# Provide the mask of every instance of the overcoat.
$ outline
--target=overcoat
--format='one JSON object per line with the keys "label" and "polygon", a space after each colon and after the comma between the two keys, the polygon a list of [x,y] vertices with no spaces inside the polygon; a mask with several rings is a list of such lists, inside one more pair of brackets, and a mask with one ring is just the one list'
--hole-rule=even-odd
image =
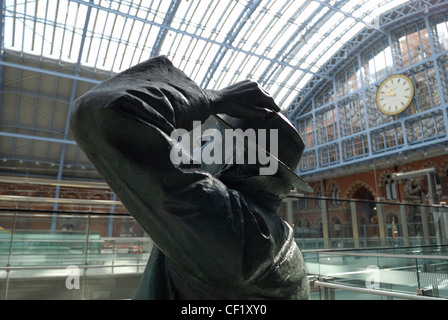
{"label": "overcoat", "polygon": [[101,83],[75,101],[71,115],[71,129],[78,144],[130,213],[149,235],[155,244],[134,298],[141,299],[309,299],[309,289],[303,258],[294,240],[292,229],[275,213],[281,203],[279,194],[291,187],[273,176],[256,176],[225,182],[200,168],[177,165],[170,161],[170,152],[175,142],[170,137],[171,132],[177,128],[192,130],[193,121],[203,121],[211,115],[211,103],[206,91],[202,89],[165,57],[160,56],[141,63]]}

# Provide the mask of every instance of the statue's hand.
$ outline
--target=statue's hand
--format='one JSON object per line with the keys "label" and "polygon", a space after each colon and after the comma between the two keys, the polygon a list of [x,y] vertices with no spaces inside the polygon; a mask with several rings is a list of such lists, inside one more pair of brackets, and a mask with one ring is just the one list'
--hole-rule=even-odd
{"label": "statue's hand", "polygon": [[256,82],[248,80],[244,80],[221,90],[205,90],[211,102],[211,110],[212,114],[217,114],[222,113],[239,118],[266,118],[273,112],[279,112],[280,110],[272,97]]}

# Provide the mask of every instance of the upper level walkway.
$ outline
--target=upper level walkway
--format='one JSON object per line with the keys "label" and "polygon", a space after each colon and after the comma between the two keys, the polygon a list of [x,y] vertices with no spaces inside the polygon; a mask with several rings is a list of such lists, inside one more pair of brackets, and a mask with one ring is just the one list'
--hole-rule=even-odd
{"label": "upper level walkway", "polygon": [[[153,243],[139,228],[134,219],[126,214],[97,213],[93,212],[64,212],[0,209],[0,299],[127,299],[131,298],[148,260]],[[387,246],[374,246],[353,247],[354,239],[359,244],[381,244],[379,237],[372,236],[335,238],[305,237],[305,229],[297,230],[297,241],[303,252],[312,288],[312,299],[421,299],[448,298],[448,246],[445,239],[435,232],[426,232],[430,244],[426,246],[423,233],[408,237],[415,245],[403,246],[403,239],[392,235],[384,238]],[[105,231],[113,219],[114,237],[104,236]],[[56,214],[61,227],[56,230],[49,229]],[[334,245],[326,249],[324,243]],[[310,244],[318,244],[310,250]]]}

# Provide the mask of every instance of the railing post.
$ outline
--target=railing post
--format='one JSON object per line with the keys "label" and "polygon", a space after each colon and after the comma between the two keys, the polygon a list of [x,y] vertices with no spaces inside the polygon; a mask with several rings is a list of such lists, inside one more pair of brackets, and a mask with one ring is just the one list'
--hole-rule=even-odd
{"label": "railing post", "polygon": [[421,205],[419,210],[422,224],[423,232],[424,244],[426,245],[430,245],[429,234],[429,229],[427,217],[426,210],[425,206]]}
{"label": "railing post", "polygon": [[[319,287],[323,290],[324,296],[324,300],[335,300],[335,289],[331,287],[321,286]],[[332,277],[318,277],[317,280],[321,282],[328,283],[331,278]]]}
{"label": "railing post", "polygon": [[[12,229],[11,230],[11,237],[9,251],[7,266],[6,265],[7,268],[11,267],[12,259],[13,248],[15,235],[16,223],[17,215],[17,211],[15,210],[14,212]],[[8,298],[9,288],[10,272],[10,269],[6,269],[6,275],[5,294],[5,300],[9,299]]]}
{"label": "railing post", "polygon": [[446,206],[446,202],[441,202],[440,205],[439,212],[440,214],[439,223],[441,231],[441,243],[444,245],[448,243],[448,233],[447,235],[448,229],[448,210]]}
{"label": "railing post", "polygon": [[352,226],[353,239],[354,243],[354,248],[360,248],[359,239],[359,234],[357,216],[356,203],[355,201],[351,201],[350,203]]}
{"label": "railing post", "polygon": [[322,227],[324,242],[324,248],[329,250],[330,246],[329,232],[328,217],[329,217],[328,212],[327,200],[326,199],[322,199],[321,213],[322,213],[321,217],[322,221]]}
{"label": "railing post", "polygon": [[401,204],[400,205],[400,213],[402,234],[404,242],[404,246],[408,246],[410,245],[409,240],[409,235],[407,221],[406,213],[406,209],[405,205]]}
{"label": "railing post", "polygon": [[85,243],[84,254],[84,266],[83,279],[83,283],[81,295],[81,299],[83,300],[85,299],[86,281],[87,275],[88,255],[89,237],[90,229],[91,209],[90,207],[89,209],[89,213],[87,218],[86,233]]}
{"label": "railing post", "polygon": [[293,218],[293,206],[292,201],[293,203],[293,198],[286,198],[286,212],[287,222],[292,228],[294,223]]}
{"label": "railing post", "polygon": [[446,234],[445,226],[443,220],[442,209],[443,211],[442,207],[434,206],[435,207],[431,207],[434,229],[436,240],[437,245],[440,245],[445,244]]}
{"label": "railing post", "polygon": [[381,246],[384,247],[386,246],[386,241],[385,228],[382,204],[381,203],[377,203],[376,205],[377,209],[378,225],[380,241]]}

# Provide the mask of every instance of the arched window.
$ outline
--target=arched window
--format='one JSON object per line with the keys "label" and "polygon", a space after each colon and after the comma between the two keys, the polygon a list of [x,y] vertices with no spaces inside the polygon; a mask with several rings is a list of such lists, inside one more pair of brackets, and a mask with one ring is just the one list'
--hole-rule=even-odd
{"label": "arched window", "polygon": [[334,238],[340,238],[342,237],[341,222],[339,218],[335,217],[331,219],[331,237]]}
{"label": "arched window", "polygon": [[340,203],[339,198],[340,200],[340,192],[338,187],[336,183],[333,183],[332,187],[331,188],[331,192],[332,204],[335,205],[339,205]]}
{"label": "arched window", "polygon": [[297,220],[294,224],[294,238],[303,238],[302,222],[301,220]]}
{"label": "arched window", "polygon": [[396,214],[395,213],[391,213],[389,214],[388,214],[386,219],[387,223],[387,236],[390,237],[399,237],[399,236],[401,232],[399,229],[399,220]]}
{"label": "arched window", "polygon": [[448,195],[448,168],[445,172],[445,176],[443,180],[444,188],[443,187],[444,191],[444,194],[447,195]]}
{"label": "arched window", "polygon": [[307,219],[305,219],[304,224],[304,234],[306,238],[310,238],[312,233],[311,230],[311,224],[309,220]]}
{"label": "arched window", "polygon": [[362,216],[360,220],[359,229],[359,236],[362,237],[367,237],[369,234],[368,230],[369,226],[369,221],[367,217],[366,216]]}
{"label": "arched window", "polygon": [[396,200],[397,198],[397,190],[395,181],[392,178],[390,174],[389,173],[386,177],[384,184],[384,193],[386,197],[387,200]]}
{"label": "arched window", "polygon": [[448,170],[447,170],[444,172],[440,170],[437,169],[437,173],[434,173],[435,182],[436,186],[436,191],[440,196],[444,196],[448,195],[448,193],[446,181],[448,178]]}
{"label": "arched window", "polygon": [[308,209],[310,208],[310,202],[309,198],[298,198],[297,201],[297,207],[299,210]]}
{"label": "arched window", "polygon": [[323,229],[322,218],[321,218],[317,219],[317,220],[315,224],[315,227],[317,232],[316,233],[316,237],[321,238],[323,238]]}
{"label": "arched window", "polygon": [[320,198],[322,197],[322,193],[320,185],[317,190],[316,195],[318,199],[316,201],[316,208],[321,208],[321,202]]}

